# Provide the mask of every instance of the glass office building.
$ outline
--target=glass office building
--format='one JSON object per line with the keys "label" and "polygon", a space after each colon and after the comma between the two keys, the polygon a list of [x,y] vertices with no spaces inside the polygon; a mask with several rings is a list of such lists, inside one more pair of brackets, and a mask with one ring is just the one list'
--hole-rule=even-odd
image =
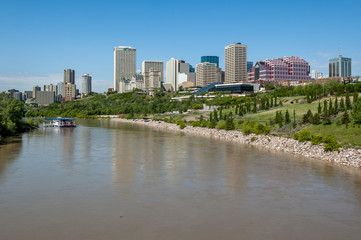
{"label": "glass office building", "polygon": [[217,68],[219,68],[219,57],[217,56],[202,56],[201,59],[201,63],[206,62],[212,63],[216,63],[217,64]]}
{"label": "glass office building", "polygon": [[253,62],[251,61],[247,61],[247,72],[248,72],[252,69],[253,65]]}
{"label": "glass office building", "polygon": [[352,59],[350,58],[342,57],[342,55],[339,55],[337,58],[329,59],[329,76],[330,78],[335,77],[351,77],[352,75]]}

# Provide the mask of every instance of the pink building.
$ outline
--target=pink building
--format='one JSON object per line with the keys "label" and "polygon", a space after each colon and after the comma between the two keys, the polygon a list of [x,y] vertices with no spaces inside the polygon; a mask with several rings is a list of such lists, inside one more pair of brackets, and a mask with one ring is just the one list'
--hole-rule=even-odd
{"label": "pink building", "polygon": [[282,57],[284,58],[273,59],[269,59],[262,61],[257,62],[255,66],[249,71],[248,76],[248,81],[253,82],[258,80],[262,80],[266,82],[293,81],[308,81],[312,79],[309,75],[310,71],[310,67],[309,63],[304,60],[297,57]]}

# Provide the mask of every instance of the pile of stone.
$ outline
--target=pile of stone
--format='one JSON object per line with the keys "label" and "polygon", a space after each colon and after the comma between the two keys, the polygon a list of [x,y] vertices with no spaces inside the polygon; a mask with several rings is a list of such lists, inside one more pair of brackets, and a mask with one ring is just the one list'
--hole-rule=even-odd
{"label": "pile of stone", "polygon": [[132,120],[120,119],[114,119],[112,120],[136,124],[144,125],[159,129],[179,132],[201,136],[210,137],[228,141],[236,142],[242,144],[248,144],[265,149],[280,151],[299,155],[310,158],[321,159],[321,160],[354,167],[361,168],[361,149],[345,148],[340,148],[339,152],[335,151],[331,152],[324,151],[323,145],[313,145],[309,142],[300,142],[296,140],[288,138],[274,136],[256,135],[255,134],[245,135],[241,132],[236,130],[229,131],[197,127],[188,126],[181,130],[178,125],[159,121],[154,121],[146,122],[141,119]]}

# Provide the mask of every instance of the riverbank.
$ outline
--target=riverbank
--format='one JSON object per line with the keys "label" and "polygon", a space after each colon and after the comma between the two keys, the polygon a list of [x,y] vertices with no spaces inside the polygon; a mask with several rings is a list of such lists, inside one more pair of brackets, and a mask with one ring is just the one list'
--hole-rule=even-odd
{"label": "riverbank", "polygon": [[116,121],[129,123],[147,126],[158,129],[185,133],[186,134],[193,134],[199,136],[211,137],[241,144],[247,144],[265,149],[273,150],[295,154],[310,158],[319,159],[323,161],[332,162],[332,163],[360,168],[361,166],[361,149],[341,148],[339,152],[334,151],[332,152],[325,152],[322,144],[318,145],[313,145],[309,142],[300,142],[296,140],[282,137],[250,134],[245,136],[242,132],[234,130],[230,131],[205,128],[188,126],[181,130],[178,125],[164,122],[152,121],[146,122],[141,119],[137,120],[131,120],[116,118],[111,121]]}

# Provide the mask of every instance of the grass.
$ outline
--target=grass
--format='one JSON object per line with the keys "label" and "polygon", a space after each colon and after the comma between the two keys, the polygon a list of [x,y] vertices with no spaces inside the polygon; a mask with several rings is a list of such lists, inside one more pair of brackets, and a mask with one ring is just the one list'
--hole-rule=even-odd
{"label": "grass", "polygon": [[[336,140],[344,146],[353,147],[361,147],[361,126],[352,124],[349,124],[348,128],[344,125],[337,125],[335,119],[332,124],[328,125],[308,125],[305,129],[309,130],[312,134],[325,136],[327,135],[331,135],[335,136]],[[236,127],[238,130],[241,126],[237,124],[239,119],[250,121],[261,121],[268,122],[275,119],[276,111],[282,111],[283,115],[287,110],[289,111],[291,120],[293,120],[293,110],[297,111],[296,112],[296,120],[301,120],[304,114],[310,109],[314,115],[318,110],[318,101],[313,102],[309,104],[305,104],[297,103],[290,104],[290,102],[296,98],[281,99],[284,103],[283,106],[276,107],[266,111],[262,111],[257,113],[250,113],[241,117],[237,116],[235,120]],[[235,113],[234,107],[229,109],[224,109],[222,113],[227,113],[231,111]],[[323,101],[330,98],[325,98],[320,100],[322,109],[323,107]],[[334,102],[334,97],[331,98]],[[302,100],[299,97],[298,100]],[[339,101],[341,99],[339,96]]]}
{"label": "grass", "polygon": [[321,135],[325,136],[327,135],[331,135],[335,136],[336,140],[345,146],[361,146],[361,129],[360,125],[349,124],[348,128],[347,129],[345,125],[338,125],[335,123],[333,123],[329,125],[310,125],[305,128],[315,135]]}

